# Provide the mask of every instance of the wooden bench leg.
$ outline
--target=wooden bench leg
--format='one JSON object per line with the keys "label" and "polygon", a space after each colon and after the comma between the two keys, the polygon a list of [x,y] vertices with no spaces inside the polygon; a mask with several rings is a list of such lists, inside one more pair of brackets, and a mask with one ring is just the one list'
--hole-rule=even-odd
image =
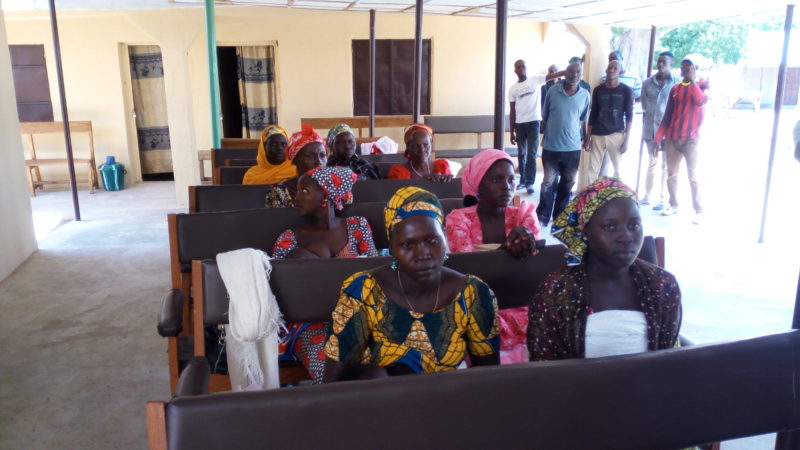
{"label": "wooden bench leg", "polygon": [[90,194],[94,194],[94,187],[95,189],[94,182],[92,172],[92,166],[90,162],[88,165],[88,170],[87,177],[89,186],[89,190]]}
{"label": "wooden bench leg", "polygon": [[29,185],[30,195],[35,198],[35,188],[33,182],[32,169],[34,168],[28,167],[26,168],[27,172],[27,176]]}

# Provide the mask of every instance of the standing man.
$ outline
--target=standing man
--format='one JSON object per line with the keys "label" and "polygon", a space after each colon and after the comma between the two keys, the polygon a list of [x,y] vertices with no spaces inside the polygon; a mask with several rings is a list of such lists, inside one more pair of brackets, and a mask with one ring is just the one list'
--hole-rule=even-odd
{"label": "standing man", "polygon": [[590,96],[588,91],[579,87],[582,73],[582,65],[578,62],[572,62],[567,67],[564,80],[557,83],[548,91],[542,113],[544,133],[542,159],[544,172],[537,215],[542,226],[546,226],[563,211],[569,200],[581,157],[582,135],[590,104]]}
{"label": "standing man", "polygon": [[534,190],[533,186],[536,174],[536,154],[539,143],[539,133],[541,118],[540,88],[545,82],[545,76],[527,77],[525,62],[519,59],[514,65],[514,69],[519,81],[509,88],[510,112],[510,139],[512,144],[518,146],[518,167],[520,179],[517,189],[525,188],[528,194],[532,194]]}
{"label": "standing man", "polygon": [[662,211],[661,215],[668,216],[676,214],[678,206],[677,195],[677,179],[682,159],[686,158],[686,163],[695,214],[693,222],[699,225],[702,212],[702,207],[700,203],[699,186],[697,174],[699,128],[702,124],[707,97],[704,91],[708,88],[708,82],[702,80],[698,83],[695,82],[698,66],[696,62],[701,59],[696,55],[688,55],[681,61],[681,75],[683,80],[672,88],[662,121],[656,133],[654,141],[658,143],[664,140],[668,176],[667,181],[670,205]]}
{"label": "standing man", "polygon": [[661,173],[658,202],[652,209],[658,212],[664,208],[665,188],[667,178],[666,159],[661,157],[662,146],[654,142],[655,133],[661,123],[671,90],[680,80],[678,76],[671,74],[674,56],[671,52],[661,52],[657,60],[657,73],[643,82],[641,104],[644,111],[642,136],[646,145],[648,154],[648,162],[645,185],[645,192],[640,205],[649,205],[656,174],[659,166]]}
{"label": "standing man", "polygon": [[619,61],[614,60],[609,62],[606,72],[606,82],[594,88],[592,99],[591,112],[589,116],[587,131],[588,138],[584,144],[584,153],[578,185],[579,190],[591,184],[599,176],[604,158],[607,152],[613,166],[615,178],[619,176],[619,167],[621,156],[627,150],[633,118],[633,90],[627,85],[620,83],[619,78],[621,67]]}
{"label": "standing man", "polygon": [[[549,79],[541,88],[541,96],[540,96],[542,108],[544,108],[544,104],[547,92],[557,81],[559,81],[560,76],[558,75],[559,71],[558,66],[553,64],[548,67],[547,71],[548,75],[556,74],[557,78],[553,79]],[[543,128],[541,131],[543,132]]]}

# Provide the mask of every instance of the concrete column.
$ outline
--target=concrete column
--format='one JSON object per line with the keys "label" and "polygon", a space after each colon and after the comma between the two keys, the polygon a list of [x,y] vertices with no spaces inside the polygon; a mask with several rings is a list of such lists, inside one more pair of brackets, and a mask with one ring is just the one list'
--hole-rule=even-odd
{"label": "concrete column", "polygon": [[0,173],[0,225],[0,282],[4,279],[32,254],[37,248],[32,216],[32,212],[25,173],[24,153],[21,139],[11,67],[10,56],[5,27],[4,15],[0,4],[0,92],[4,93],[0,98]]}

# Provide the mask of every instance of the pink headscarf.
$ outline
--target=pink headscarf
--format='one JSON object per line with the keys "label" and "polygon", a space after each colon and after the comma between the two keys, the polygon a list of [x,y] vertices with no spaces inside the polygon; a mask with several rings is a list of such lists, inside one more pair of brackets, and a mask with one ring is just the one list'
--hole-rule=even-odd
{"label": "pink headscarf", "polygon": [[486,173],[493,164],[500,160],[507,160],[513,165],[513,161],[507,153],[503,151],[494,149],[487,149],[478,153],[476,156],[472,157],[463,173],[462,180],[462,192],[464,196],[469,195],[477,197],[479,184]]}

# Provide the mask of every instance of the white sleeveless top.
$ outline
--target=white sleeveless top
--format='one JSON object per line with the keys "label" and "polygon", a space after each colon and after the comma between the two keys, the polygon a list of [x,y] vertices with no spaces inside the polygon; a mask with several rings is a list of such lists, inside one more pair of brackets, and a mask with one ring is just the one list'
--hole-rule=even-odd
{"label": "white sleeveless top", "polygon": [[590,358],[646,352],[648,350],[647,323],[643,312],[627,310],[608,310],[591,314],[587,318],[585,337],[585,357]]}

